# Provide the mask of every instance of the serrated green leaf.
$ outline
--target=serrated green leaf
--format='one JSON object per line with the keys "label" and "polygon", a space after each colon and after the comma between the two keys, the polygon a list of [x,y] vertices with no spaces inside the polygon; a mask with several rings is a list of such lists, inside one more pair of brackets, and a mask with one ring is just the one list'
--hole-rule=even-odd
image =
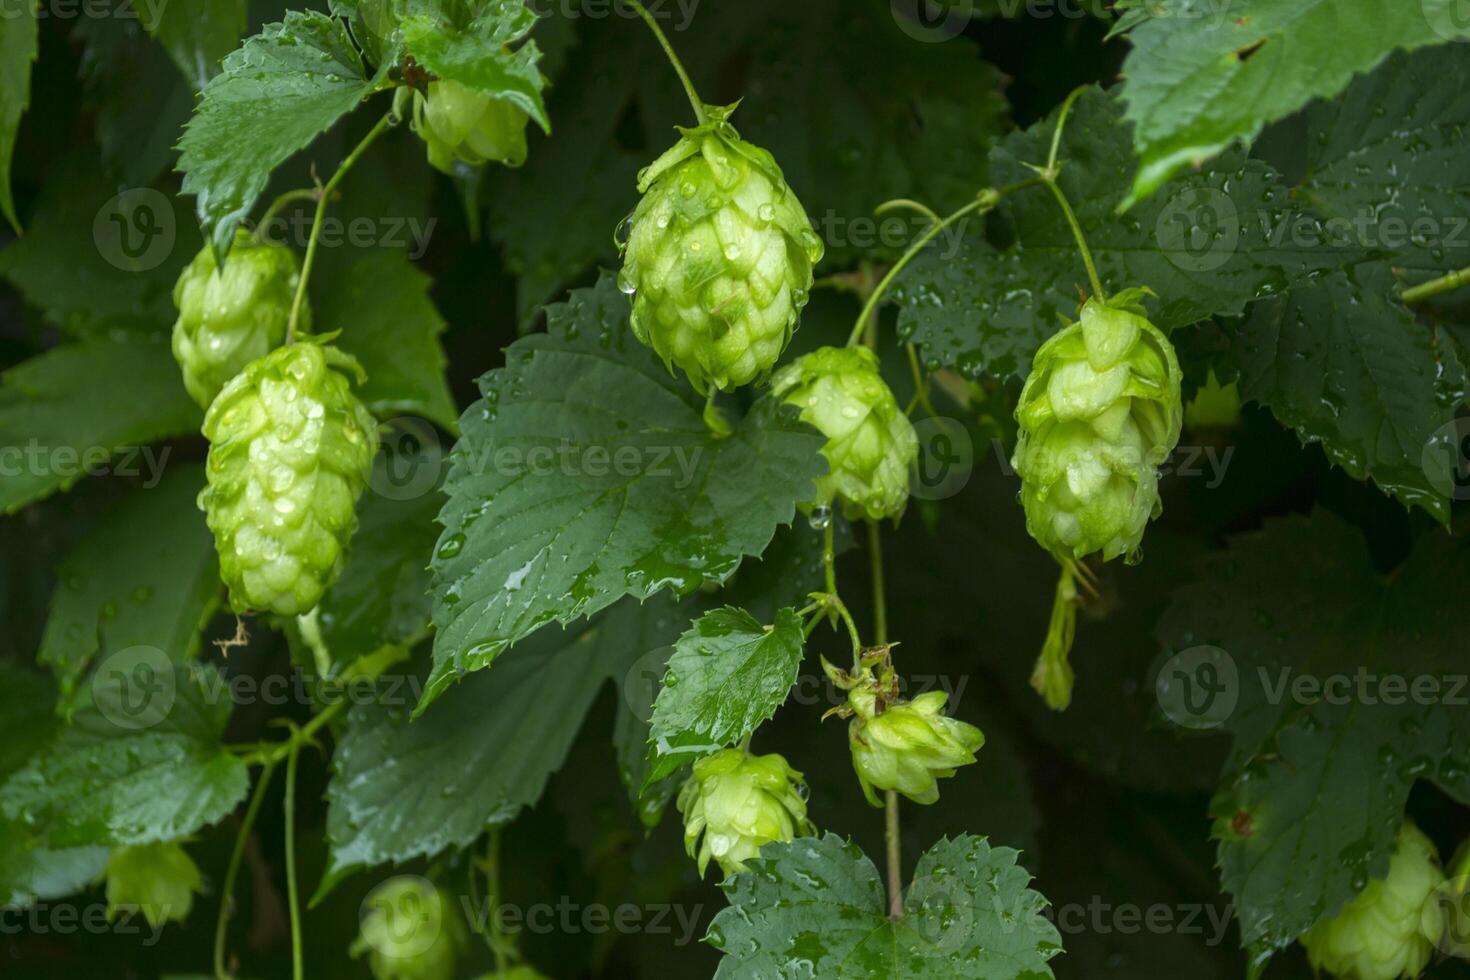
{"label": "serrated green leaf", "polygon": [[431,280],[410,262],[404,252],[394,249],[365,251],[347,248],[322,265],[322,278],[313,284],[313,312],[319,331],[342,329],[337,345],[357,358],[367,373],[367,380],[356,393],[379,416],[400,414],[421,416],[452,432],[456,425],[457,414],[445,375],[447,360],[440,338],[447,325],[429,296]]}
{"label": "serrated green leaf", "polygon": [[569,623],[606,607],[626,594],[646,598],[665,588],[681,593],[731,576],[744,556],[761,554],[780,524],[790,523],[825,465],[819,454],[821,439],[770,398],[763,399],[727,439],[713,435],[703,421],[704,401],[634,338],[628,325],[629,301],[606,274],[596,288],[580,290],[548,311],[549,333],[522,338],[507,350],[507,366],[480,379],[484,399],[466,410],[446,487],[449,500],[439,518],[445,529],[435,556],[435,665],[420,711],[462,674],[488,666],[509,645],[551,621]]}
{"label": "serrated green leaf", "polygon": [[521,43],[512,50],[509,46],[524,37],[536,23],[536,14],[521,0],[485,0],[464,24],[449,23],[440,15],[418,14],[404,18],[400,27],[405,48],[419,63],[440,78],[454,81],[513,103],[549,132],[552,127],[540,92],[545,83],[537,64],[541,55],[534,41]]}
{"label": "serrated green leaf", "polygon": [[[1179,653],[1204,644],[1227,653],[1225,674],[1217,664],[1213,692],[1195,691],[1195,698],[1238,698],[1222,725],[1236,740],[1212,808],[1222,884],[1234,897],[1245,947],[1283,947],[1354,896],[1370,879],[1385,874],[1410,790],[1416,779],[1430,780],[1461,801],[1470,800],[1470,720],[1446,703],[1463,672],[1463,625],[1451,595],[1470,570],[1470,550],[1447,534],[1428,533],[1404,564],[1386,576],[1377,571],[1361,532],[1327,512],[1268,521],[1262,531],[1240,536],[1202,565],[1200,580],[1180,590],[1158,629],[1166,650]],[[1432,697],[1410,693],[1420,677],[1438,685]],[[1397,691],[1381,682],[1405,684]]]}
{"label": "serrated green leaf", "polygon": [[780,610],[769,628],[743,610],[729,606],[706,613],[677,641],[653,709],[649,737],[650,762],[644,783],[645,789],[695,759],[739,742],[776,713],[795,683],[804,651],[803,624],[792,607]]}
{"label": "serrated green leaf", "polygon": [[[1276,174],[1268,166],[1232,153],[1207,173],[1181,181],[1176,191],[1119,216],[1114,211],[1125,189],[1117,180],[1131,156],[1120,104],[1110,95],[1093,88],[1076,103],[1062,142],[1060,183],[1077,212],[1105,287],[1111,291],[1140,284],[1151,287],[1159,297],[1152,319],[1166,331],[1213,315],[1240,313],[1252,299],[1282,291],[1315,271],[1363,258],[1359,247],[1328,248],[1283,232],[1315,220],[1292,205]],[[1012,245],[999,250],[985,238],[978,223],[962,236],[941,235],[896,283],[900,335],[919,343],[928,362],[954,367],[967,376],[1025,377],[1034,351],[1060,327],[1061,317],[1074,318],[1088,280],[1070,229],[1056,201],[1042,188],[1031,188],[1008,196],[996,215]],[[1003,141],[993,154],[990,179],[1001,186],[1035,177],[1025,164],[1045,164],[1055,124],[1054,116]]]}
{"label": "serrated green leaf", "polygon": [[334,776],[327,795],[331,859],[316,900],[357,868],[430,855],[472,843],[488,826],[505,824],[540,797],[549,776],[559,768],[598,692],[611,680],[619,683],[644,654],[671,641],[680,623],[670,600],[660,597],[642,605],[629,599],[591,622],[539,634],[506,655],[494,670],[477,674],[447,694],[422,718],[410,724],[411,688],[404,683],[381,687],[380,703],[355,706],[350,712],[347,732],[333,756]]}
{"label": "serrated green leaf", "polygon": [[1396,53],[1366,77],[1358,78],[1340,98],[1312,106],[1305,114],[1307,174],[1298,191],[1329,220],[1328,230],[1389,256],[1395,269],[1415,284],[1470,264],[1470,167],[1466,166],[1462,137],[1470,122],[1470,59],[1464,46],[1448,45],[1408,54]]}
{"label": "serrated green leaf", "polygon": [[142,476],[156,469],[160,450],[149,448],[148,443],[198,430],[201,411],[186,393],[165,339],[86,340],[56,348],[5,373],[0,388],[0,460],[6,467],[5,479],[0,482],[0,512],[10,513],[31,502],[72,485],[89,472],[130,472]]}
{"label": "serrated green leaf", "polygon": [[143,27],[165,48],[184,77],[196,91],[202,90],[219,68],[219,62],[236,47],[246,27],[249,12],[247,0],[163,0],[151,8],[144,3]]}
{"label": "serrated green leaf", "polygon": [[37,661],[55,669],[66,701],[93,660],[132,646],[146,645],[160,650],[170,662],[183,663],[198,652],[201,626],[216,605],[220,589],[214,541],[194,500],[204,485],[203,467],[193,464],[169,469],[160,482],[157,474],[105,518],[101,526],[81,541],[61,564]]}
{"label": "serrated green leaf", "polygon": [[236,226],[244,219],[265,187],[272,171],[356,106],[373,89],[343,23],[322,13],[289,11],[282,22],[269,24],[223,60],[222,73],[209,82],[179,144],[184,193],[195,194],[199,220],[209,229],[217,252],[226,253]]}
{"label": "serrated green leaf", "polygon": [[221,749],[220,740],[232,707],[227,684],[210,668],[174,665],[146,655],[135,660],[111,659],[100,666],[89,689],[91,699],[55,739],[0,787],[0,817],[34,828],[48,849],[99,845],[136,844],[177,839],[223,818],[242,799],[249,785],[246,763]]}
{"label": "serrated green leaf", "polygon": [[10,182],[12,157],[21,117],[29,104],[31,66],[38,52],[37,0],[18,0],[7,5],[5,16],[0,17],[0,211],[15,229],[19,230],[20,224],[15,212]]}
{"label": "serrated green leaf", "polygon": [[1384,491],[1407,505],[1420,506],[1442,522],[1448,522],[1451,503],[1434,467],[1435,453],[1466,394],[1466,373],[1455,352],[1434,327],[1420,323],[1396,297],[1397,283],[1387,266],[1362,265],[1351,274],[1336,272],[1283,296],[1257,303],[1243,320],[1221,324],[1232,345],[1226,357],[1227,369],[1238,374],[1242,397],[1264,404],[1306,443],[1319,443],[1331,461],[1359,480],[1371,479]]}
{"label": "serrated green leaf", "polygon": [[1458,0],[1424,0],[1387,4],[1373,0],[1254,0],[1245,14],[1215,0],[1162,0],[1134,13],[1128,35],[1133,47],[1123,67],[1127,118],[1136,124],[1134,143],[1140,162],[1130,195],[1130,203],[1153,194],[1172,176],[1191,166],[1199,166],[1234,143],[1252,141],[1264,125],[1295,112],[1314,99],[1335,95],[1347,86],[1355,73],[1369,72],[1395,49],[1412,49],[1470,36],[1470,23],[1457,11]]}
{"label": "serrated green leaf", "polygon": [[992,848],[985,839],[966,835],[940,841],[921,857],[905,896],[905,916],[896,922],[887,916],[884,885],[875,865],[854,845],[830,834],[767,845],[749,871],[732,877],[723,885],[732,905],[714,917],[707,940],[725,953],[715,977],[719,980],[760,977],[794,980],[799,977],[936,980],[1040,980],[1054,976],[1047,962],[1061,952],[1061,936],[1043,914],[1047,900],[1028,887],[1030,875],[1015,863],[1019,853],[1009,848]]}

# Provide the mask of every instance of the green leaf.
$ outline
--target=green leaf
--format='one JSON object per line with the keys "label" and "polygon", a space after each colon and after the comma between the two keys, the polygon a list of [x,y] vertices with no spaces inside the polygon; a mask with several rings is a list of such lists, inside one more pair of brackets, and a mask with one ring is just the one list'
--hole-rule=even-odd
{"label": "green leaf", "polygon": [[486,0],[472,18],[462,24],[447,22],[445,17],[421,13],[405,18],[400,25],[405,48],[419,63],[440,78],[456,81],[476,90],[514,103],[549,133],[551,126],[540,91],[545,83],[537,64],[541,55],[534,41],[526,41],[512,50],[509,46],[524,37],[536,23],[537,16],[523,0]]}
{"label": "green leaf", "polygon": [[1060,934],[1042,914],[1047,900],[1028,887],[1030,875],[1015,863],[1019,853],[1009,848],[992,848],[985,839],[966,835],[940,841],[921,857],[905,896],[905,917],[896,922],[888,918],[884,886],[876,866],[854,845],[830,833],[819,839],[807,837],[766,846],[750,870],[722,884],[732,903],[713,920],[707,940],[725,953],[715,977],[719,980],[747,977],[793,978],[929,978],[949,980],[1040,980],[1054,976],[1047,962],[1062,951]]}
{"label": "green leaf", "polygon": [[[1114,211],[1125,189],[1117,182],[1131,155],[1119,103],[1110,95],[1093,88],[1076,103],[1061,145],[1061,186],[1075,208],[1107,290],[1149,285],[1160,297],[1153,321],[1167,330],[1214,315],[1240,313],[1253,299],[1282,291],[1312,272],[1362,258],[1361,248],[1331,249],[1281,236],[1279,230],[1315,220],[1291,205],[1274,172],[1264,164],[1232,153],[1207,173],[1181,181],[1175,193],[1118,216]],[[1074,318],[1088,280],[1070,228],[1055,199],[1043,188],[1030,188],[1008,195],[996,216],[1011,245],[999,250],[987,240],[977,222],[965,236],[942,235],[915,262],[896,284],[900,336],[918,342],[930,364],[955,367],[967,376],[1025,377],[1034,351],[1060,327],[1062,317]],[[1046,163],[1056,114],[1032,128],[1006,138],[993,154],[990,179],[1001,186],[1035,177],[1025,165]]]}
{"label": "green leaf", "polygon": [[70,486],[86,474],[106,472],[156,477],[163,451],[147,446],[154,441],[197,431],[200,421],[199,407],[187,396],[165,339],[90,340],[62,346],[25,362],[0,377],[0,462],[7,468],[0,486],[0,512],[11,513],[33,501]]}
{"label": "green leaf", "polygon": [[645,604],[627,601],[591,622],[539,634],[505,656],[495,669],[470,677],[419,720],[409,723],[408,710],[414,699],[406,684],[381,684],[379,703],[353,706],[346,732],[333,757],[334,775],[327,794],[331,858],[316,901],[356,868],[436,854],[472,843],[488,826],[505,824],[539,798],[550,775],[560,768],[590,706],[608,680],[620,681],[642,655],[672,639],[679,626],[670,600],[658,598]]}
{"label": "green leaf", "polygon": [[1417,283],[1470,264],[1470,237],[1466,217],[1470,212],[1470,176],[1462,151],[1462,135],[1470,123],[1470,62],[1462,45],[1428,48],[1413,54],[1396,53],[1370,75],[1357,79],[1339,99],[1313,105],[1305,114],[1304,125],[1313,138],[1303,140],[1308,156],[1308,173],[1298,192],[1329,220],[1329,230],[1389,256],[1395,269]]}
{"label": "green leaf", "polygon": [[1222,325],[1231,343],[1225,358],[1227,372],[1238,372],[1241,395],[1268,406],[1281,422],[1295,430],[1304,443],[1320,443],[1328,458],[1358,480],[1371,479],[1384,491],[1407,505],[1420,506],[1442,522],[1448,522],[1451,500],[1432,460],[1467,393],[1465,369],[1440,330],[1419,322],[1397,298],[1397,283],[1387,266],[1361,265],[1351,275],[1338,272],[1291,291],[1288,295],[1257,303],[1243,320]]}
{"label": "green leaf", "polygon": [[177,839],[221,819],[237,805],[249,787],[246,763],[221,749],[220,740],[232,708],[227,684],[210,668],[176,665],[146,653],[133,657],[119,655],[101,663],[90,688],[92,698],[50,744],[0,787],[0,817],[34,827],[49,848],[148,843]]}
{"label": "green leaf", "polygon": [[249,12],[247,0],[166,0],[152,9],[153,17],[144,16],[143,25],[165,48],[185,78],[196,91],[203,90],[211,77],[216,73],[220,60],[235,49],[246,27]]}
{"label": "green leaf", "polygon": [[282,22],[267,25],[224,60],[222,73],[209,82],[179,144],[181,155],[178,168],[184,175],[183,192],[196,195],[199,220],[209,229],[217,252],[226,253],[235,228],[247,215],[264,188],[272,171],[356,106],[372,89],[343,23],[320,13],[289,11]]}
{"label": "green leaf", "polygon": [[10,182],[12,156],[21,117],[29,104],[31,66],[38,53],[37,0],[20,0],[7,5],[4,17],[0,17],[0,211],[17,231],[21,228],[15,212]]}
{"label": "green leaf", "polygon": [[60,679],[64,701],[69,701],[80,679],[94,659],[143,644],[160,652],[169,661],[181,664],[198,653],[200,629],[217,604],[220,587],[213,539],[194,500],[205,483],[201,465],[175,466],[161,482],[146,484],[105,517],[102,524],[75,547],[60,566],[38,661],[52,667]]}
{"label": "green leaf", "polygon": [[1463,627],[1454,596],[1470,569],[1470,548],[1441,532],[1427,533],[1404,563],[1386,577],[1377,570],[1361,532],[1327,512],[1267,521],[1261,532],[1238,536],[1201,566],[1199,580],[1180,590],[1158,629],[1165,648],[1179,655],[1205,644],[1225,652],[1211,663],[1214,679],[1193,669],[1191,660],[1168,661],[1161,668],[1187,680],[1211,680],[1210,688],[1192,691],[1197,708],[1220,716],[1235,745],[1211,808],[1223,886],[1233,894],[1246,947],[1283,948],[1325,916],[1333,915],[1371,879],[1385,874],[1410,790],[1416,779],[1428,779],[1462,802],[1470,801],[1470,718],[1449,706],[1463,674]]}
{"label": "green leaf", "polygon": [[713,435],[702,420],[704,401],[631,335],[628,300],[606,274],[596,288],[580,290],[548,311],[549,333],[522,338],[507,350],[507,366],[480,379],[484,399],[466,410],[446,487],[449,500],[439,518],[446,528],[435,556],[435,665],[420,711],[462,674],[488,666],[506,647],[551,621],[568,623],[606,607],[626,594],[646,598],[665,588],[686,594],[706,581],[728,579],[744,556],[761,554],[780,524],[790,523],[825,465],[819,454],[821,439],[770,398],[762,399],[727,439]]}
{"label": "green leaf", "polygon": [[1129,198],[1130,204],[1155,192],[1172,176],[1190,166],[1198,167],[1236,142],[1251,142],[1265,124],[1285,117],[1317,98],[1332,96],[1346,88],[1355,73],[1369,72],[1396,49],[1412,49],[1470,36],[1470,24],[1457,10],[1458,0],[1432,0],[1387,4],[1371,0],[1253,0],[1247,16],[1212,0],[1162,0],[1131,12],[1131,49],[1123,68],[1127,118],[1135,124],[1134,144],[1140,162]]}
{"label": "green leaf", "polygon": [[650,763],[643,782],[646,788],[703,755],[737,743],[774,715],[795,683],[804,650],[803,624],[793,608],[780,609],[771,628],[763,625],[743,610],[728,606],[705,614],[677,641],[653,710],[649,738]]}
{"label": "green leaf", "polygon": [[388,249],[369,251],[347,248],[322,265],[322,278],[313,284],[313,312],[319,331],[342,329],[337,345],[357,358],[367,372],[367,382],[356,392],[378,416],[405,414],[421,416],[452,432],[458,418],[445,374],[447,359],[439,337],[447,326],[429,296],[431,280],[410,262],[403,250]]}

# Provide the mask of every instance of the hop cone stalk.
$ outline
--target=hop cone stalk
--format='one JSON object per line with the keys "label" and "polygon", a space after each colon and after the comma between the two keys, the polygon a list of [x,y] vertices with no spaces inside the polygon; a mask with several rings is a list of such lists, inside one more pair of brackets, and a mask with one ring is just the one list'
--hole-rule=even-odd
{"label": "hop cone stalk", "polygon": [[496,161],[508,167],[520,167],[527,158],[526,128],[529,116],[513,103],[451,80],[429,82],[427,96],[415,91],[412,127],[425,142],[429,161],[433,167],[447,174],[454,175],[456,160],[473,168]]}
{"label": "hop cone stalk", "polygon": [[198,868],[179,843],[167,842],[114,848],[109,855],[106,870],[107,913],[110,920],[120,912],[140,910],[151,927],[156,929],[168,921],[183,922],[191,912],[193,896],[203,890],[202,876]]}
{"label": "hop cone stalk", "polygon": [[702,876],[713,857],[727,876],[745,870],[746,862],[758,855],[762,846],[773,841],[784,841],[815,832],[806,814],[806,791],[802,774],[792,769],[782,755],[751,756],[741,749],[726,749],[695,762],[692,774],[681,790],[676,804],[685,821],[685,843],[688,854],[696,859]]}
{"label": "hop cone stalk", "polygon": [[709,123],[681,131],[681,139],[639,176],[640,203],[620,231],[626,230],[620,286],[633,295],[631,324],[636,335],[666,361],[684,370],[701,394],[711,385],[725,391],[764,377],[772,369],[789,340],[810,292],[814,267],[825,249],[771,154],[741,139],[727,120],[733,107],[708,107]]}
{"label": "hop cone stalk", "polygon": [[364,900],[359,935],[350,948],[353,958],[369,953],[369,967],[375,980],[453,980],[458,954],[466,939],[464,928],[449,897],[424,879],[406,875],[390,879],[380,885]]}
{"label": "hop cone stalk", "polygon": [[[294,252],[286,246],[257,242],[250,232],[238,231],[223,269],[218,267],[213,250],[207,243],[181,274],[174,287],[173,300],[179,313],[172,330],[172,349],[188,393],[206,409],[226,383],[249,364],[279,346],[285,338],[290,311],[299,278],[299,267]],[[309,308],[302,306],[302,329],[310,328]]]}
{"label": "hop cone stalk", "polygon": [[1373,880],[1336,915],[1321,921],[1300,939],[1314,968],[1327,971],[1342,980],[1388,980],[1417,977],[1429,963],[1444,926],[1442,910],[1433,898],[1444,880],[1434,844],[1410,822],[1405,822],[1399,831],[1396,848],[1386,878]]}
{"label": "hop cone stalk", "polygon": [[801,410],[801,418],[829,438],[822,451],[829,464],[829,472],[816,481],[817,494],[808,504],[825,508],[839,498],[849,519],[899,518],[908,501],[909,475],[918,455],[918,440],[913,427],[880,374],[876,355],[866,347],[824,347],[781,369],[772,379],[773,393]]}
{"label": "hop cone stalk", "polygon": [[256,610],[294,616],[311,611],[340,572],[350,539],[357,526],[355,504],[369,478],[378,440],[374,417],[353,393],[346,371],[363,378],[356,360],[338,350],[308,341],[281,348],[251,364],[223,390],[206,413],[203,430],[211,445],[206,466],[208,484],[198,498],[215,538],[223,578],[236,611]]}

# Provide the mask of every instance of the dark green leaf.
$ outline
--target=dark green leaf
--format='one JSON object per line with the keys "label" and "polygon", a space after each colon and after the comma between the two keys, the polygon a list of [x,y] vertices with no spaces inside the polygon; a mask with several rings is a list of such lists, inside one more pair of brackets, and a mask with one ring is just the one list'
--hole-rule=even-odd
{"label": "dark green leaf", "polygon": [[514,103],[549,132],[551,125],[540,93],[544,82],[537,64],[540,54],[534,40],[509,47],[527,34],[536,22],[536,16],[524,0],[486,0],[471,20],[463,24],[446,23],[442,17],[422,13],[404,19],[400,26],[406,49],[421,64],[438,76]]}
{"label": "dark green leaf", "polygon": [[446,528],[435,556],[435,667],[419,711],[464,673],[486,667],[509,645],[551,621],[570,623],[631,594],[644,599],[665,588],[685,594],[707,580],[726,580],[745,556],[761,554],[779,525],[790,522],[825,464],[819,455],[821,439],[769,399],[763,399],[728,439],[715,437],[703,422],[703,403],[682,376],[674,376],[629,331],[627,299],[606,275],[596,288],[575,291],[569,301],[549,309],[550,333],[522,338],[507,351],[507,366],[480,379],[484,399],[467,409],[446,487],[450,499],[439,518]]}
{"label": "dark green leaf", "polygon": [[153,17],[144,17],[143,25],[166,49],[185,78],[196,91],[202,90],[218,69],[219,62],[236,47],[246,27],[249,3],[244,0],[162,0],[152,10]]}
{"label": "dark green leaf", "polygon": [[10,184],[11,162],[20,120],[29,104],[31,66],[38,53],[37,3],[32,0],[11,0],[0,18],[0,211],[14,228],[19,229]]}

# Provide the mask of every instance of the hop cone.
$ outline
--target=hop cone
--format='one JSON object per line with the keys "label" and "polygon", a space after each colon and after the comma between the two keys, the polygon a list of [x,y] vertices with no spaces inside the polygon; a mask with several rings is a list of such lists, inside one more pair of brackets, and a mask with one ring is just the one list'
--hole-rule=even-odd
{"label": "hop cone", "polygon": [[472,166],[480,166],[491,161],[518,168],[527,158],[526,126],[529,119],[526,113],[511,102],[475,90],[449,79],[429,82],[427,97],[415,92],[412,127],[425,142],[431,165],[442,172],[453,175],[456,161]]}
{"label": "hop cone", "polygon": [[975,762],[975,753],[984,745],[984,735],[978,728],[943,714],[949,696],[943,691],[931,691],[911,701],[894,702],[879,710],[879,701],[872,696],[872,687],[860,686],[850,694],[849,702],[856,713],[849,725],[849,739],[854,767],[867,800],[876,807],[885,804],[879,794],[894,790],[918,804],[932,804],[939,799],[938,779],[953,776],[958,767]]}
{"label": "hop cone", "polygon": [[1439,904],[1431,899],[1444,880],[1434,844],[1407,820],[1399,831],[1396,849],[1386,879],[1374,879],[1334,917],[1323,920],[1300,938],[1315,969],[1323,969],[1343,980],[1390,980],[1417,977],[1427,965],[1442,932],[1443,920]]}
{"label": "hop cone", "polygon": [[1022,479],[1022,498],[1030,534],[1063,562],[1101,551],[1106,561],[1121,555],[1136,557],[1146,523],[1160,510],[1156,470],[1177,443],[1182,424],[1181,373],[1172,345],[1147,319],[1139,303],[1145,290],[1129,290],[1106,303],[1092,299],[1083,308],[1080,322],[1069,325],[1046,342],[1038,352],[1015,413],[1021,429],[1013,464]]}
{"label": "hop cone", "polygon": [[180,844],[171,842],[117,847],[110,852],[106,868],[106,891],[109,920],[121,911],[140,910],[151,927],[156,928],[169,921],[184,922],[192,907],[193,894],[203,891],[202,877],[198,868]]}
{"label": "hop cone", "polygon": [[631,324],[636,335],[670,364],[678,365],[702,393],[708,384],[725,391],[751,382],[770,372],[788,342],[811,289],[813,267],[823,255],[823,246],[773,158],[767,151],[741,140],[726,120],[734,107],[707,107],[709,122],[691,129],[680,129],[681,139],[640,175],[639,190],[643,197],[628,221],[620,285],[633,296]]}
{"label": "hop cone", "polygon": [[375,419],[353,393],[346,372],[363,376],[355,360],[334,348],[303,342],[280,348],[250,365],[223,390],[206,413],[203,430],[210,444],[207,466],[208,485],[198,498],[215,538],[223,578],[230,590],[233,608],[296,615],[312,610],[341,569],[349,541],[357,526],[355,503],[368,481],[377,444]]}
{"label": "hop cone", "polygon": [[[180,366],[185,387],[196,402],[206,409],[220,390],[248,364],[282,344],[300,274],[295,254],[285,246],[257,242],[249,232],[239,231],[222,270],[217,266],[213,249],[207,243],[179,276],[172,295],[179,314],[172,332],[172,352]],[[303,304],[302,325],[309,328],[309,309]]]}
{"label": "hop cone", "polygon": [[753,756],[740,749],[726,749],[694,762],[693,773],[680,791],[676,806],[684,816],[686,851],[693,858],[698,848],[698,865],[702,876],[713,857],[727,876],[745,870],[745,863],[758,855],[762,846],[773,841],[787,841],[798,835],[813,832],[806,814],[805,787],[802,774],[792,769],[781,754]]}
{"label": "hop cone", "polygon": [[909,472],[919,453],[915,431],[879,373],[877,356],[866,347],[835,348],[825,347],[806,355],[778,372],[772,380],[773,393],[801,409],[801,418],[829,438],[822,451],[829,464],[829,472],[817,480],[817,495],[810,503],[821,508],[840,498],[849,519],[900,517],[908,500]]}
{"label": "hop cone", "polygon": [[375,980],[453,980],[458,954],[465,941],[464,929],[450,898],[424,879],[406,875],[393,878],[381,884],[364,900],[359,935],[350,948],[353,958],[369,953],[369,967]]}

